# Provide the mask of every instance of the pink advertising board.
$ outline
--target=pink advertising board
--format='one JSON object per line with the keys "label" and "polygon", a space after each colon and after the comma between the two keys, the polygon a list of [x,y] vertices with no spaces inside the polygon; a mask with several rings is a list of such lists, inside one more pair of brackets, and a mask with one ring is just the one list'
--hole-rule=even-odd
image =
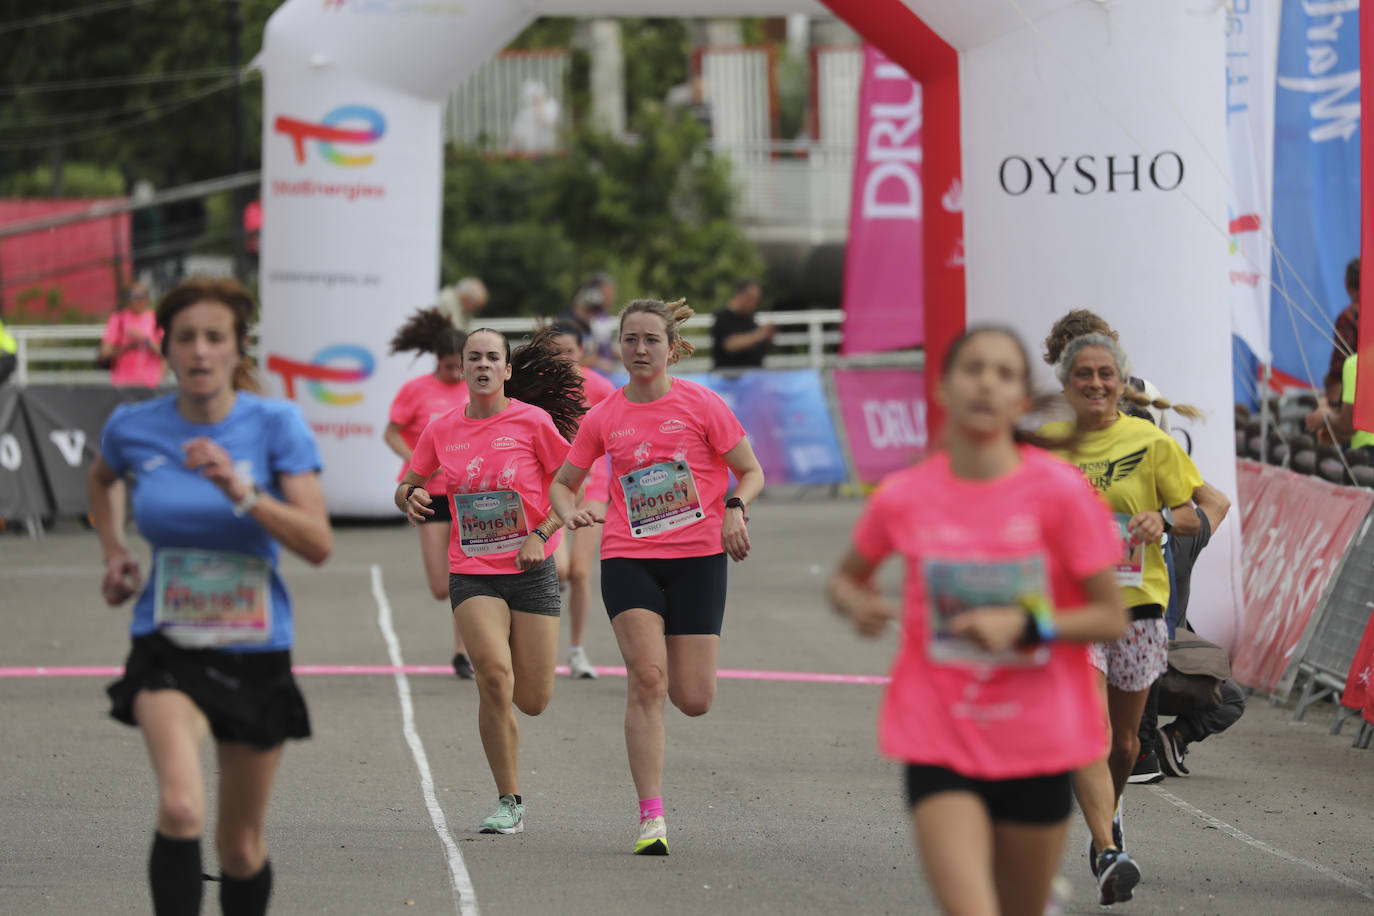
{"label": "pink advertising board", "polygon": [[910,465],[925,454],[928,439],[924,382],[924,372],[913,369],[852,369],[834,371],[834,385],[845,427],[856,476],[862,483],[876,483],[889,474]]}
{"label": "pink advertising board", "polygon": [[923,281],[921,160],[922,87],[872,46],[865,45],[846,260],[843,303],[845,318],[842,352],[848,354],[886,351],[917,346],[923,342]]}

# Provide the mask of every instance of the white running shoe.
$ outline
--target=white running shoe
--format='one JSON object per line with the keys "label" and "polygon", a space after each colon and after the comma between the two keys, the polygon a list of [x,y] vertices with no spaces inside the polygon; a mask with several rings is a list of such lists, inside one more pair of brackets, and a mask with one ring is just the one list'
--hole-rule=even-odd
{"label": "white running shoe", "polygon": [[668,855],[668,843],[666,837],[666,823],[663,816],[656,816],[641,820],[639,837],[636,842],[634,853],[638,855]]}
{"label": "white running shoe", "polygon": [[578,647],[571,651],[569,658],[570,675],[574,678],[585,679],[596,679],[599,675],[588,659],[584,648]]}

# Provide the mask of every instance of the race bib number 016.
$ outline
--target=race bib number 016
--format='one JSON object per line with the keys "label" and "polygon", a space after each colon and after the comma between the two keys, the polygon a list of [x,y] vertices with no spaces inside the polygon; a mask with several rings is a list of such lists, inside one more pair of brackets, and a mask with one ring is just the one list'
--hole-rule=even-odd
{"label": "race bib number 016", "polygon": [[529,534],[523,504],[519,494],[511,490],[454,495],[453,524],[458,528],[461,551],[468,557],[486,556],[518,551]]}
{"label": "race bib number 016", "polygon": [[158,552],[154,570],[155,582],[154,620],[157,628],[173,642],[187,648],[198,648],[267,642],[271,636],[271,599],[270,566],[267,558],[222,551],[167,549]]}
{"label": "race bib number 016", "polygon": [[697,523],[705,517],[690,468],[685,461],[670,461],[653,465],[619,477],[624,494],[626,510],[632,536],[638,538],[650,536]]}

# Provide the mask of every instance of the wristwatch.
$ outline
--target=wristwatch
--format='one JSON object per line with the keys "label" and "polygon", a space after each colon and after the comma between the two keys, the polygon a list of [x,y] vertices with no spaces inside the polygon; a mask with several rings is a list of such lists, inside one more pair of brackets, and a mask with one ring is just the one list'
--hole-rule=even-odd
{"label": "wristwatch", "polygon": [[738,497],[730,497],[725,502],[725,508],[737,508],[742,511],[746,511],[746,506],[743,500]]}
{"label": "wristwatch", "polygon": [[1160,511],[1163,522],[1163,533],[1170,534],[1174,526],[1174,517],[1172,511],[1168,506],[1163,506]]}
{"label": "wristwatch", "polygon": [[249,488],[244,497],[232,505],[233,514],[239,518],[249,513],[253,507],[257,504],[262,494],[258,487],[254,484],[249,483]]}

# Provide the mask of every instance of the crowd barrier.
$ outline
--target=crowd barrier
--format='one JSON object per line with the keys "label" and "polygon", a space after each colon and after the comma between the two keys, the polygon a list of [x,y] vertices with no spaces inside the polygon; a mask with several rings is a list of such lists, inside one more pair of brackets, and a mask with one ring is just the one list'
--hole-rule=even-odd
{"label": "crowd barrier", "polygon": [[1246,609],[1232,658],[1233,676],[1242,684],[1270,693],[1276,701],[1285,702],[1298,681],[1304,684],[1294,714],[1299,721],[1318,700],[1339,700],[1340,706],[1330,730],[1336,734],[1347,719],[1362,712],[1364,721],[1354,743],[1367,747],[1374,729],[1374,691],[1368,687],[1374,668],[1374,632],[1370,596],[1374,594],[1374,492],[1335,484],[1249,460],[1239,460],[1237,475],[1244,551],[1243,562]]}
{"label": "crowd barrier", "polygon": [[[771,485],[821,486],[870,485],[919,457],[926,447],[924,387],[921,369],[841,369],[749,370],[737,373],[699,373],[682,375],[718,391],[740,418]],[[90,385],[0,386],[0,521],[25,524],[35,534],[49,519],[83,517],[87,514],[86,475],[106,419],[119,403],[153,396],[153,390]]]}

